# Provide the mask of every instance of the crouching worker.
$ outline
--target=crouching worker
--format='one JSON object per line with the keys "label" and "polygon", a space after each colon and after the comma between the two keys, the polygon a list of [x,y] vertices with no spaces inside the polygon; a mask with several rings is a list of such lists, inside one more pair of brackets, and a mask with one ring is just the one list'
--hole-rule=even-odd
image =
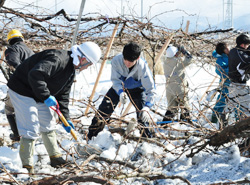
{"label": "crouching worker", "polygon": [[87,136],[90,141],[93,136],[97,136],[99,132],[101,132],[120,100],[123,105],[130,99],[132,103],[135,107],[137,112],[137,118],[140,125],[142,126],[141,133],[143,137],[152,137],[152,136],[148,128],[148,122],[150,121],[149,108],[153,105],[153,101],[155,94],[155,86],[153,78],[150,70],[147,64],[144,60],[140,58],[141,49],[140,46],[132,42],[125,45],[122,53],[114,57],[111,62],[112,66],[111,75],[112,87],[108,91],[99,107],[98,111],[93,119],[92,118],[92,123],[89,128],[89,131]]}
{"label": "crouching worker", "polygon": [[69,101],[69,95],[74,78],[76,68],[80,71],[86,69],[91,65],[100,59],[101,53],[99,46],[92,42],[86,42],[82,44],[73,46],[70,51],[52,49],[43,51],[32,56],[19,65],[19,66],[8,82],[9,92],[10,98],[15,110],[17,126],[21,138],[20,143],[20,150],[19,152],[23,167],[27,169],[29,173],[34,173],[33,162],[33,156],[35,141],[41,133],[43,142],[49,155],[52,167],[60,167],[66,163],[61,154],[57,145],[56,132],[55,134],[56,125],[56,121],[49,107],[59,104],[60,110],[68,122],[70,126],[64,128],[68,133],[74,126],[70,120],[68,107]]}

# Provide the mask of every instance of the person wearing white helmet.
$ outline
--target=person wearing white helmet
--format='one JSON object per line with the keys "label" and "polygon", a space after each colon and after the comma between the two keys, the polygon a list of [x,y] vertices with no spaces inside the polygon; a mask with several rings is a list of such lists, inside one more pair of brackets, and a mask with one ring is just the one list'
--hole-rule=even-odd
{"label": "person wearing white helmet", "polygon": [[[185,67],[186,67],[191,63],[192,57],[184,48],[183,46],[176,47],[171,45],[167,48],[166,53],[163,57],[163,60],[164,74],[166,78],[166,94],[168,107],[164,118],[163,117],[163,122],[170,123],[168,122],[173,121],[174,117],[179,115],[177,115],[179,107],[181,108],[181,114],[180,118],[181,120],[190,122],[190,111],[188,95],[188,83],[185,77]],[[182,53],[185,56],[184,60],[181,56]]]}
{"label": "person wearing white helmet", "polygon": [[53,167],[58,167],[65,164],[66,162],[62,157],[62,155],[57,145],[56,132],[55,134],[56,125],[56,121],[49,107],[59,105],[60,110],[68,122],[70,126],[66,127],[62,124],[66,131],[70,132],[74,127],[73,123],[70,121],[68,105],[69,103],[69,94],[74,80],[76,68],[80,71],[86,69],[91,65],[98,62],[101,56],[101,50],[99,46],[92,42],[86,42],[82,44],[73,46],[70,51],[65,50],[49,49],[33,55],[22,63],[19,66],[8,82],[9,92],[10,97],[15,109],[16,113],[17,128],[21,137],[20,144],[20,148],[19,152],[23,167],[27,169],[30,174],[34,172],[33,156],[35,140],[41,135],[45,146],[50,158],[52,168]]}

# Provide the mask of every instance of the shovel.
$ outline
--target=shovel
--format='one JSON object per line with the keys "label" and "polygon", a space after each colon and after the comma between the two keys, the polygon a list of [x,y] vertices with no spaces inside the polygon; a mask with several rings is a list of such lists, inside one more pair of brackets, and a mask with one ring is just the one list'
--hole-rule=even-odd
{"label": "shovel", "polygon": [[[77,144],[77,150],[80,155],[85,156],[89,155],[94,154],[100,155],[102,153],[102,149],[100,147],[93,145],[88,145],[88,144],[83,146],[79,144]],[[63,123],[66,126],[70,126],[69,124],[59,109],[59,106],[58,101],[56,106],[51,106],[50,108],[56,112],[60,119]],[[76,141],[77,141],[77,137],[73,129],[71,129],[71,134],[75,140]]]}
{"label": "shovel", "polygon": [[[59,106],[58,101],[56,106],[51,106],[50,108],[56,112],[60,119],[63,123],[65,126],[71,126],[69,124],[59,109]],[[74,139],[77,141],[77,137],[73,129],[72,128],[70,132]]]}

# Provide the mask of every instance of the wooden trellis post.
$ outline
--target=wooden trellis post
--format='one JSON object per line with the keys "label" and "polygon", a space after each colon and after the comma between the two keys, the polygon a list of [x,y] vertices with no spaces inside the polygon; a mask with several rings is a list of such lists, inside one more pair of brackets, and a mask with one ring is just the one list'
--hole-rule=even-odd
{"label": "wooden trellis post", "polygon": [[103,63],[102,61],[101,67],[96,80],[95,84],[90,97],[89,100],[89,102],[85,111],[85,116],[86,116],[90,108],[90,102],[93,100],[95,92],[101,76],[103,69],[109,54],[111,49],[111,47],[115,38],[116,33],[118,29],[119,24],[116,24],[114,29],[110,40],[108,45],[107,50],[104,56]]}

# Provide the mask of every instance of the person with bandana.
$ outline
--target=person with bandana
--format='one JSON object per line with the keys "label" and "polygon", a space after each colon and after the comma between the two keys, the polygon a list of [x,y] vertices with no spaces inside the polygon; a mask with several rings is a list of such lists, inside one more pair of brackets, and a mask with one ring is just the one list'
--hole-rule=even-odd
{"label": "person with bandana", "polygon": [[70,90],[74,80],[76,68],[81,71],[98,62],[101,56],[101,50],[99,46],[93,42],[84,42],[83,44],[73,46],[70,51],[53,49],[46,50],[35,54],[23,62],[19,66],[9,80],[7,84],[9,88],[9,95],[16,113],[17,128],[21,137],[19,154],[22,162],[23,167],[27,169],[30,174],[34,172],[33,155],[35,142],[41,133],[42,139],[50,158],[50,165],[53,167],[59,167],[67,163],[62,157],[62,155],[58,148],[55,130],[56,130],[56,121],[49,107],[59,105],[60,110],[68,122],[70,126],[66,127],[62,124],[67,132],[70,132],[74,127],[73,123],[70,120],[68,107]]}

